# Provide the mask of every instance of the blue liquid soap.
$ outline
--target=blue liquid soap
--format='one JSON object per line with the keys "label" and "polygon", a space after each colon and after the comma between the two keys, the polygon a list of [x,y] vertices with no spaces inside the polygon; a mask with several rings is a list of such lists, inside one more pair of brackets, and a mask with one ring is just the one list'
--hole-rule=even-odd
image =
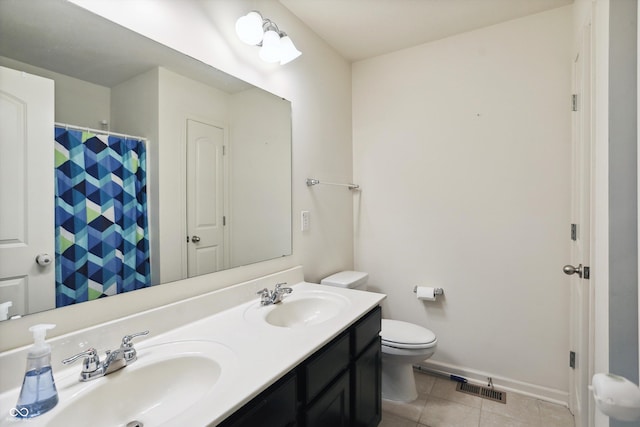
{"label": "blue liquid soap", "polygon": [[16,418],[30,418],[38,416],[46,412],[55,407],[58,402],[58,394],[56,389],[51,366],[45,366],[38,370],[36,369],[29,371],[25,374],[21,391],[16,407]]}
{"label": "blue liquid soap", "polygon": [[55,384],[51,366],[51,347],[45,341],[46,331],[56,326],[52,324],[41,324],[32,326],[28,329],[34,334],[34,344],[29,350],[27,356],[26,370],[22,386],[16,407],[12,409],[11,414],[18,418],[31,418],[36,417],[52,409],[58,402],[58,395]]}

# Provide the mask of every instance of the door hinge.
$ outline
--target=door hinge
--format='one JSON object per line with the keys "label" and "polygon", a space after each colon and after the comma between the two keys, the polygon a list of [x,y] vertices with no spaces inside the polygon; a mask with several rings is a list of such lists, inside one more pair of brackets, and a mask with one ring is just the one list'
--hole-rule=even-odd
{"label": "door hinge", "polygon": [[223,156],[226,155],[226,146],[223,145],[222,148],[222,154]]}
{"label": "door hinge", "polygon": [[586,266],[584,266],[583,269],[583,274],[582,278],[585,279],[590,279],[590,267]]}
{"label": "door hinge", "polygon": [[575,369],[576,365],[576,354],[574,351],[570,351],[569,358],[569,367]]}
{"label": "door hinge", "polygon": [[225,226],[226,226],[226,216],[223,216],[222,221],[222,225]]}
{"label": "door hinge", "polygon": [[570,234],[572,242],[577,240],[577,224],[571,224],[571,230]]}
{"label": "door hinge", "polygon": [[576,94],[572,94],[572,102],[571,100],[572,107],[572,111],[574,112],[578,111],[578,95]]}

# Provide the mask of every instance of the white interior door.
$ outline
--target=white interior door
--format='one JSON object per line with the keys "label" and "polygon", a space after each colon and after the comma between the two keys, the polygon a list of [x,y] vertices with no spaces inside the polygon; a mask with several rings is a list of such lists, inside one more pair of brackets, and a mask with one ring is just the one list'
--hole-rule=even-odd
{"label": "white interior door", "polygon": [[[8,315],[24,314],[55,308],[54,172],[54,81],[4,67],[0,67],[0,302],[13,301]],[[42,255],[39,265],[36,261],[38,255]]]}
{"label": "white interior door", "polygon": [[577,96],[576,110],[573,114],[572,193],[572,221],[577,227],[571,243],[571,265],[576,266],[582,265],[582,277],[578,274],[573,274],[570,281],[571,291],[570,299],[571,303],[570,313],[571,323],[571,351],[575,352],[575,367],[570,374],[570,407],[574,415],[577,427],[588,426],[590,417],[588,384],[593,372],[591,356],[592,352],[592,331],[591,323],[592,285],[586,274],[590,265],[591,211],[591,151],[592,137],[591,66],[591,26],[584,26],[582,37],[581,48],[574,64],[574,92]]}
{"label": "white interior door", "polygon": [[224,205],[225,171],[224,150],[225,132],[223,128],[192,120],[187,120],[187,239],[188,277],[214,272],[225,268],[224,222]]}

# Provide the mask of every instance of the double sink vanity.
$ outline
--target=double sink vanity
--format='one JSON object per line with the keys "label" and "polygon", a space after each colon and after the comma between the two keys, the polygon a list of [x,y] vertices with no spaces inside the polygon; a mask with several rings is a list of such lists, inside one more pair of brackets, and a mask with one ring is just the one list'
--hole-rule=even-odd
{"label": "double sink vanity", "polygon": [[[272,275],[164,306],[111,322],[48,340],[53,350],[52,364],[59,397],[58,405],[45,414],[27,421],[16,418],[13,409],[21,388],[14,371],[23,372],[27,346],[0,354],[0,362],[3,372],[14,372],[11,382],[5,379],[0,397],[0,426],[161,426],[185,425],[194,426],[316,426],[331,425],[376,426],[380,419],[380,303],[385,295],[330,287],[303,282],[301,268],[294,268],[282,275]],[[82,363],[63,366],[61,360],[94,346],[102,353],[118,344],[120,337],[149,329],[149,335],[137,337],[134,343],[137,359],[122,369],[85,382],[79,381]],[[257,293],[264,288],[272,289],[279,281],[288,281],[291,292],[282,296],[282,302],[263,305]]]}

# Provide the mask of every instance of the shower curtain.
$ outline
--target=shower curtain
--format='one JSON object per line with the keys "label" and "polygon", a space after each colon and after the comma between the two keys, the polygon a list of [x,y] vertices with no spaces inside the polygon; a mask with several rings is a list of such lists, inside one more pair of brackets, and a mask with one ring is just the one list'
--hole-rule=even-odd
{"label": "shower curtain", "polygon": [[150,270],[146,183],[146,151],[144,141],[116,136],[95,134],[91,132],[55,127],[55,188],[56,306],[60,307],[125,292],[150,286]]}

